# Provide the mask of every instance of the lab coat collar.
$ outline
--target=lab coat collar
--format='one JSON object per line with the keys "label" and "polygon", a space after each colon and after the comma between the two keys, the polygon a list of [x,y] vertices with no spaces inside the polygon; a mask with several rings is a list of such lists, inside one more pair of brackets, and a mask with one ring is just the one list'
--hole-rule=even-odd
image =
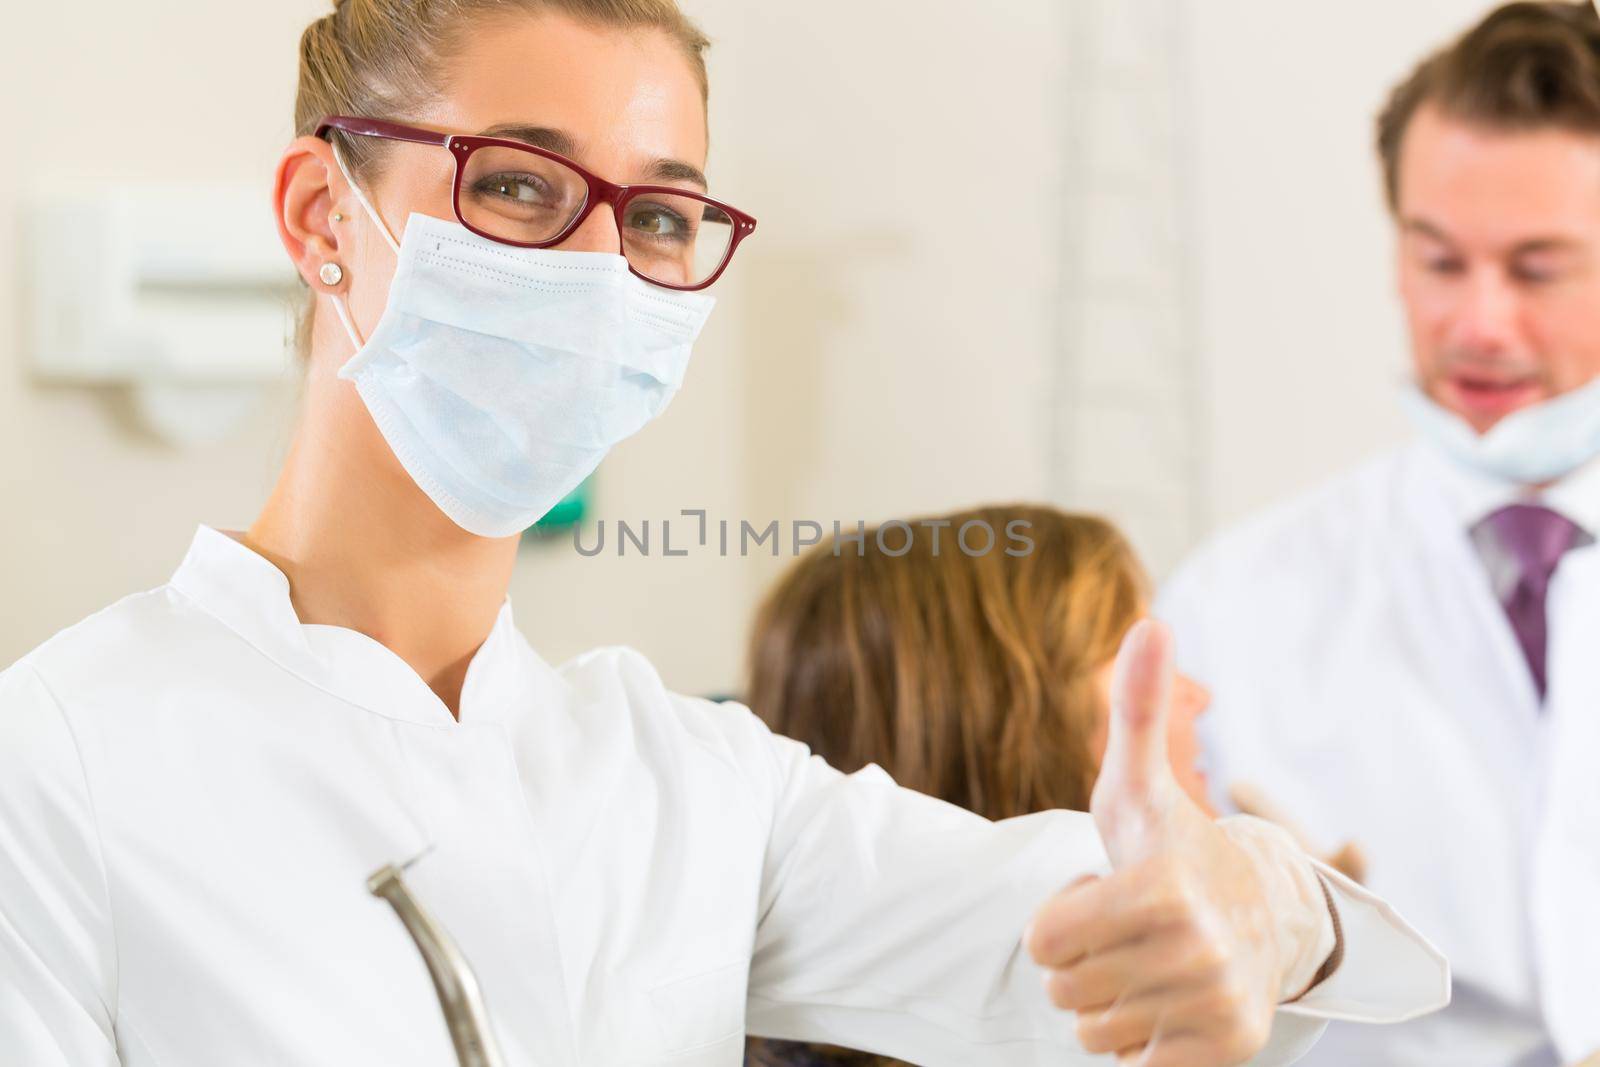
{"label": "lab coat collar", "polygon": [[1501,507],[1516,503],[1536,503],[1552,508],[1576,523],[1592,536],[1600,538],[1600,459],[1593,460],[1542,490],[1503,480],[1472,470],[1450,458],[1426,441],[1418,441],[1414,447],[1431,480],[1437,484],[1461,529],[1469,530]]}
{"label": "lab coat collar", "polygon": [[1596,459],[1573,472],[1544,491],[1542,495],[1546,504],[1560,512],[1583,528],[1592,537],[1600,538],[1600,459]]}
{"label": "lab coat collar", "polygon": [[[349,628],[301,623],[293,608],[287,575],[228,533],[201,525],[170,585],[284,670],[346,702],[390,719],[440,727],[458,725],[451,713],[408,664],[378,641]],[[500,720],[515,703],[515,693],[527,690],[526,659],[543,666],[515,630],[509,598],[502,606],[490,633],[469,666],[461,701],[461,724]]]}

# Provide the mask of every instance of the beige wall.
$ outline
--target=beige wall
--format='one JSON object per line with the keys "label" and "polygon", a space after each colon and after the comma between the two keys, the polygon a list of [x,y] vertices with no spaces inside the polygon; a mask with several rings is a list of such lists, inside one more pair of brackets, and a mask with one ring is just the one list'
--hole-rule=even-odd
{"label": "beige wall", "polygon": [[[1070,0],[897,5],[817,0],[801,5],[685,0],[713,36],[713,184],[762,218],[759,234],[741,253],[681,394],[658,425],[623,446],[601,471],[597,514],[656,524],[690,506],[730,520],[876,520],[993,499],[1050,495],[1050,386],[1056,365],[1064,140],[1059,68]],[[1388,292],[1385,229],[1366,143],[1370,109],[1410,55],[1479,8],[1474,2],[1289,4],[1267,0],[1187,0],[1193,198],[1207,467],[1202,473],[1212,519],[1229,519],[1396,436],[1386,388],[1401,366],[1396,317]],[[265,183],[288,128],[296,36],[321,0],[221,5],[209,2],[39,4],[28,0],[21,31],[0,36],[9,166],[0,169],[0,243],[13,249],[26,192],[70,176],[119,181],[227,180]],[[292,423],[293,387],[278,390],[220,446],[184,453],[139,433],[113,394],[35,385],[23,364],[20,251],[0,266],[0,659],[2,663],[121,594],[160,582],[179,559],[194,524],[244,525],[266,492]],[[735,686],[750,606],[782,561],[717,557],[581,558],[565,543],[528,550],[512,586],[521,626],[552,659],[611,641],[640,646],[675,686],[695,692]]]}
{"label": "beige wall", "polygon": [[[922,4],[909,34],[903,7],[824,1],[798,5],[688,0],[712,36],[713,184],[759,216],[761,228],[743,249],[682,391],[660,423],[623,446],[602,469],[597,512],[612,519],[672,518],[685,506],[761,527],[801,519],[845,525],[943,509],[996,497],[1038,497],[1048,488],[1043,444],[1056,233],[1047,206],[1058,175],[1050,65],[1058,42],[1056,0],[1014,1],[1003,18],[974,18],[968,5]],[[687,558],[582,558],[564,544],[529,556],[512,591],[524,627],[536,644],[558,657],[601,642],[622,641],[649,653],[672,684],[697,691],[726,690],[737,684],[746,626],[754,601],[784,559],[723,557],[698,549]],[[1005,101],[1005,125],[994,122],[995,100]]]}
{"label": "beige wall", "polygon": [[1402,438],[1406,430],[1393,399],[1408,367],[1399,308],[1392,294],[1391,235],[1372,149],[1372,121],[1389,88],[1423,55],[1493,7],[1482,0],[1356,0],[1344,3],[1284,3],[1279,0],[1189,0],[1194,207],[1199,259],[1197,300],[1210,457],[1206,496],[1212,524],[1223,524]]}
{"label": "beige wall", "polygon": [[[99,0],[84,4],[29,3],[9,9],[0,42],[0,118],[7,132],[0,186],[0,330],[0,662],[8,662],[56,630],[127,593],[160,583],[180,560],[195,523],[247,524],[271,482],[288,430],[293,395],[287,387],[266,398],[255,416],[217,446],[191,452],[174,450],[140,432],[117,393],[35,385],[24,357],[26,258],[20,240],[27,199],[68,182],[98,180],[110,185],[188,180],[260,182],[263,217],[275,153],[288,134],[297,22],[318,6],[308,1],[265,4],[177,2],[126,4]],[[173,219],[173,225],[204,226],[204,219]]]}

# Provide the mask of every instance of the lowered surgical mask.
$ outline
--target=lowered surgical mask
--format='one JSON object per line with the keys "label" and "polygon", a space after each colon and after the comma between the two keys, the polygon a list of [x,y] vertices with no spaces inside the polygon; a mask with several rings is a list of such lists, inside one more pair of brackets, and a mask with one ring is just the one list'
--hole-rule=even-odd
{"label": "lowered surgical mask", "polygon": [[708,296],[655,287],[631,274],[622,255],[514,248],[477,236],[457,223],[412,213],[398,243],[353,181],[357,196],[399,257],[384,312],[370,337],[362,342],[341,296],[332,301],[357,352],[337,373],[353,383],[388,444],[411,478],[450,519],[475,535],[504,538],[530,527],[595,469],[610,450],[662,412],[681,385],[694,342],[715,302]]}
{"label": "lowered surgical mask", "polygon": [[1457,462],[1477,472],[1525,486],[1541,485],[1558,480],[1600,454],[1600,376],[1583,386],[1504,416],[1485,433],[1478,434],[1467,422],[1432,399],[1417,385],[1409,384],[1402,395],[1403,406],[1413,425],[1422,435]]}

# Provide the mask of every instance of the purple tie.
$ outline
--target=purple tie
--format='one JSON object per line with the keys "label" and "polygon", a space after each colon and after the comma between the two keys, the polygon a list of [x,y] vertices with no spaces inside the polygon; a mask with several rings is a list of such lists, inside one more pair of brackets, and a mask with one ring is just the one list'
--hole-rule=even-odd
{"label": "purple tie", "polygon": [[1502,598],[1502,604],[1527,662],[1541,701],[1546,691],[1547,618],[1546,603],[1550,581],[1563,555],[1575,545],[1583,532],[1580,527],[1556,511],[1539,505],[1517,504],[1500,508],[1482,521],[1491,528],[1499,545],[1516,565],[1516,582]]}

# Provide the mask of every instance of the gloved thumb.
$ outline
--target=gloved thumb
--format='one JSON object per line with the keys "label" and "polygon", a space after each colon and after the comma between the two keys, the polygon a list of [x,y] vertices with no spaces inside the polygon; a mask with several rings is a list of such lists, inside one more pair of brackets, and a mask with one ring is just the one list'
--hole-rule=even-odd
{"label": "gloved thumb", "polygon": [[1114,667],[1106,748],[1090,806],[1114,868],[1133,864],[1161,850],[1166,836],[1178,828],[1171,825],[1174,809],[1188,803],[1171,772],[1167,748],[1167,732],[1173,673],[1170,631],[1157,621],[1144,620],[1134,625],[1125,637]]}

